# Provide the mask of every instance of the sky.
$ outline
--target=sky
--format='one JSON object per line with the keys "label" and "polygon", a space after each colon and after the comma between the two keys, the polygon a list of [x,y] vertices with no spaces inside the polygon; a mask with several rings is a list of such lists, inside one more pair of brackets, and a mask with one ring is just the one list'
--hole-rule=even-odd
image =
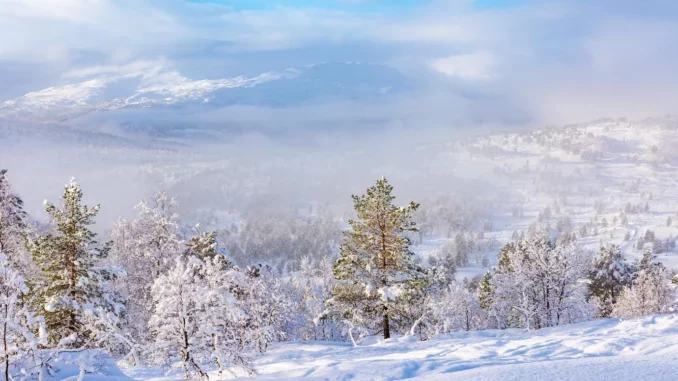
{"label": "sky", "polygon": [[658,116],[675,112],[678,96],[678,79],[674,74],[674,63],[678,57],[678,3],[667,0],[635,1],[631,0],[567,1],[503,0],[165,0],[0,0],[0,82],[0,101],[73,80],[73,73],[158,65],[169,67],[192,79],[235,77],[330,61],[359,61],[391,66],[418,80],[422,102],[448,94],[467,99],[456,111],[470,115],[468,121],[480,114],[495,115],[498,122],[519,114],[535,124],[566,123],[600,117],[635,117]]}
{"label": "sky", "polygon": [[[0,104],[30,92],[111,76],[192,80],[246,77],[326,62],[363,62],[397,69],[414,84],[411,90],[370,101],[347,100],[280,106],[237,105],[191,113],[180,110],[135,109],[86,115],[69,125],[88,132],[120,133],[120,118],[143,116],[154,127],[205,125],[242,131],[243,135],[214,148],[220,158],[225,155],[256,161],[271,157],[277,161],[280,151],[304,164],[314,154],[346,169],[345,180],[372,176],[377,168],[398,168],[397,173],[411,165],[414,173],[426,167],[428,158],[405,155],[413,144],[441,142],[464,133],[478,133],[493,129],[518,129],[575,123],[606,117],[645,118],[677,113],[678,79],[674,65],[678,60],[678,2],[671,0],[427,0],[0,0]],[[72,160],[65,160],[68,149],[63,140],[42,145],[31,141],[15,147],[17,154],[0,149],[0,161],[10,168],[19,190],[34,206],[50,194],[57,195],[64,180],[74,175],[96,190],[93,200],[109,199],[108,194],[119,195],[124,176],[101,179],[99,163],[110,160],[82,160],[77,150]],[[132,206],[145,190],[133,189],[110,210]],[[349,161],[344,151],[375,153],[359,163]],[[129,165],[127,157],[117,157],[114,146],[108,154]],[[296,172],[301,180],[308,167],[300,166]],[[17,130],[24,132],[31,124],[20,124]],[[29,147],[39,154],[26,154]],[[36,173],[49,173],[37,180]],[[356,190],[343,189],[342,195]]]}

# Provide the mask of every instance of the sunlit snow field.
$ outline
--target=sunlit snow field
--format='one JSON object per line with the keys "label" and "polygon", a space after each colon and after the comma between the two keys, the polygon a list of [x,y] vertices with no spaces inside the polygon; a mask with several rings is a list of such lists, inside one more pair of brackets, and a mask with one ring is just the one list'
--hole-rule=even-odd
{"label": "sunlit snow field", "polygon": [[[257,380],[461,380],[579,380],[584,381],[617,380],[674,380],[678,372],[678,316],[654,316],[632,320],[607,319],[534,331],[510,330],[499,331],[493,330],[445,335],[421,343],[414,337],[399,337],[385,342],[378,340],[354,348],[349,343],[316,342],[282,343],[273,345],[270,351],[258,357],[255,363],[258,373]],[[130,377],[141,380],[180,380],[180,376],[165,375],[162,369],[122,369]],[[209,379],[218,379],[215,373]]]}

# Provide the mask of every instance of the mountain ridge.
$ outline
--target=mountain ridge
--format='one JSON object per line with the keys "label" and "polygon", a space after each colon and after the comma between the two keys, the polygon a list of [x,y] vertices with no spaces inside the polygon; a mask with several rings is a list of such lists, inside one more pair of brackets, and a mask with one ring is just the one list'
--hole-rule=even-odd
{"label": "mountain ridge", "polygon": [[281,107],[314,101],[369,99],[382,96],[411,88],[411,80],[390,66],[367,63],[339,62],[327,62],[301,67],[295,67],[276,72],[267,72],[251,77],[241,76],[213,79],[189,79],[179,72],[160,64],[152,63],[114,68],[103,67],[66,73],[64,77],[76,81],[31,92],[19,97],[0,103],[0,117],[36,121],[65,121],[96,111],[102,112],[127,108],[146,108],[162,106],[204,105],[215,106],[242,105],[257,105]]}

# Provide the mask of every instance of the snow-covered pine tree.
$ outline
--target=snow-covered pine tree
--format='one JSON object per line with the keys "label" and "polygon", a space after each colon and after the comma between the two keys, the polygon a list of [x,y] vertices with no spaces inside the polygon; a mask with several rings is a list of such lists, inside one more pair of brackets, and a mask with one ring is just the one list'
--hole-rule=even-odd
{"label": "snow-covered pine tree", "polygon": [[0,250],[0,351],[5,381],[26,379],[30,379],[42,371],[38,357],[39,346],[46,344],[44,338],[35,335],[44,332],[43,319],[34,315],[30,310],[26,300],[28,296],[29,290],[23,278],[18,271],[12,268],[4,254]]}
{"label": "snow-covered pine tree", "polygon": [[[410,241],[405,233],[416,232],[416,225],[411,219],[412,213],[417,210],[419,204],[412,202],[401,208],[392,204],[395,197],[391,195],[393,188],[383,177],[363,195],[352,196],[358,219],[348,221],[352,229],[344,232],[344,240],[340,248],[340,256],[334,267],[335,278],[341,282],[335,288],[328,303],[338,309],[341,315],[364,314],[370,321],[381,320],[384,339],[390,338],[390,326],[389,319],[397,310],[394,305],[402,294],[421,273],[420,269],[412,264],[413,253],[409,249]],[[361,311],[348,311],[357,307]]]}
{"label": "snow-covered pine tree", "polygon": [[615,245],[600,248],[600,256],[593,260],[593,267],[589,272],[588,276],[589,284],[589,300],[596,304],[602,317],[609,317],[623,289],[631,285],[635,274],[634,266],[626,261],[619,247]]}
{"label": "snow-covered pine tree", "polygon": [[123,296],[126,301],[125,323],[130,330],[132,336],[143,342],[150,339],[148,325],[153,308],[153,303],[151,295],[151,286],[157,277],[172,267],[174,259],[186,249],[179,232],[179,220],[176,211],[176,201],[163,192],[158,192],[149,200],[141,201],[136,207],[138,214],[137,218],[132,220],[120,219],[116,224],[111,234],[112,244],[110,255],[111,262],[124,268],[127,274],[124,280],[115,283],[115,288]]}
{"label": "snow-covered pine tree", "polygon": [[19,271],[25,276],[35,274],[35,267],[32,262],[30,256],[25,247],[25,236],[29,227],[27,215],[23,208],[23,201],[14,191],[8,180],[7,174],[7,170],[2,169],[0,172],[0,251],[4,252],[9,262]]}
{"label": "snow-covered pine tree", "polygon": [[98,266],[108,251],[108,245],[99,246],[95,240],[96,234],[89,229],[99,211],[99,205],[90,208],[82,204],[82,190],[73,178],[65,187],[60,207],[45,201],[46,210],[50,217],[54,230],[52,234],[37,237],[27,245],[42,274],[31,283],[38,309],[44,316],[52,345],[67,337],[71,337],[70,343],[71,347],[78,347],[88,339],[88,333],[84,326],[83,315],[86,309],[99,307],[120,314],[122,306],[115,293],[110,290],[107,283],[115,274]]}
{"label": "snow-covered pine tree", "polygon": [[[202,259],[207,258],[213,258],[220,255],[222,259],[226,259],[219,254],[217,241],[216,238],[216,232],[201,232],[199,224],[194,227],[197,234],[186,242],[188,255],[194,255]],[[228,265],[228,261],[223,261],[224,265]]]}

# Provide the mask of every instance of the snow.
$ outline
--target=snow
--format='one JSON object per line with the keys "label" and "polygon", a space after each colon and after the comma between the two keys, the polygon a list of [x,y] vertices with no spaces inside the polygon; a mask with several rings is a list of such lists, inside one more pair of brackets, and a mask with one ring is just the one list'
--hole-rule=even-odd
{"label": "snow", "polygon": [[53,376],[46,376],[46,380],[51,381],[63,380],[64,381],[132,381],[132,379],[123,373],[117,365],[109,358],[105,358],[98,360],[96,369],[90,369],[92,372],[87,372],[81,377],[80,358],[86,363],[92,363],[91,355],[96,357],[95,351],[85,351],[85,352],[68,356],[58,360],[53,364],[54,368],[54,372]]}
{"label": "snow", "polygon": [[[437,337],[429,341],[421,342],[412,337],[403,337],[355,347],[345,343],[321,342],[275,343],[268,352],[257,359],[255,365],[259,374],[254,380],[399,380],[403,379],[422,380],[550,380],[559,379],[594,380],[613,379],[617,381],[630,380],[674,380],[678,367],[678,316],[664,315],[631,320],[607,319],[534,331],[517,330],[462,332]],[[131,377],[142,380],[173,380],[177,378],[163,376],[160,369],[126,369],[126,373]]]}

